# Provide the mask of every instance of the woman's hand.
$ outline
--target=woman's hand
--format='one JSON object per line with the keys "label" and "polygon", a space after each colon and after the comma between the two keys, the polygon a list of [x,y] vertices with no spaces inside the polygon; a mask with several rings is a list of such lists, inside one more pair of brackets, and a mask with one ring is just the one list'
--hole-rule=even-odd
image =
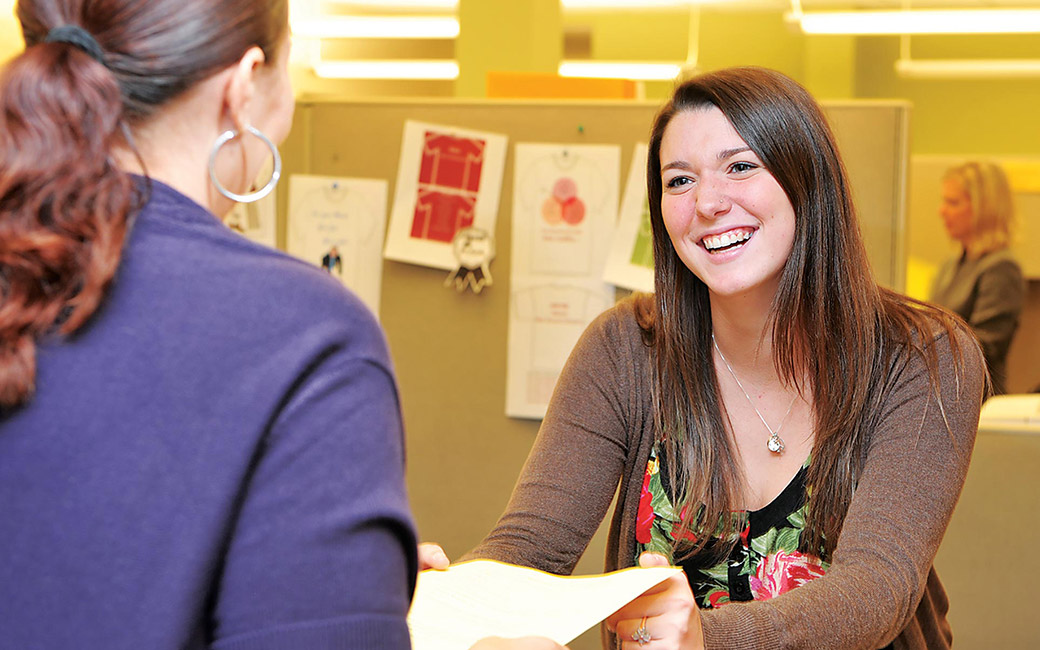
{"label": "woman's hand", "polygon": [[444,570],[448,568],[450,564],[450,560],[444,551],[438,544],[432,543],[419,543],[418,548],[419,571],[422,571],[427,569]]}
{"label": "woman's hand", "polygon": [[[699,612],[685,574],[678,574],[648,590],[607,618],[606,622],[609,629],[617,634],[622,650],[702,650],[704,645]],[[664,556],[654,553],[644,553],[638,558],[641,567],[669,566],[669,562]]]}
{"label": "woman's hand", "polygon": [[504,638],[498,637],[488,637],[479,641],[469,649],[472,650],[567,650],[567,648],[549,639],[541,637]]}

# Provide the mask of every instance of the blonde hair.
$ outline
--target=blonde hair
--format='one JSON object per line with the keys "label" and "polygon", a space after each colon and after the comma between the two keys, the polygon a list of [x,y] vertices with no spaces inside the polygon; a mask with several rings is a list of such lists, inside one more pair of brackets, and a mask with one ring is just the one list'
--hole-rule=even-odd
{"label": "blonde hair", "polygon": [[1006,173],[1000,165],[994,163],[973,161],[947,169],[943,179],[957,182],[968,195],[972,210],[972,235],[970,243],[965,247],[970,258],[1009,247],[1014,223],[1014,204],[1009,182]]}

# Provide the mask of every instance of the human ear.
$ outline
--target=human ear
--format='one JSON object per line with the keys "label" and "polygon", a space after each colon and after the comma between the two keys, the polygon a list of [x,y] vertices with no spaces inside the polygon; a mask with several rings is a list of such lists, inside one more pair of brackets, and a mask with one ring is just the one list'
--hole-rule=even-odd
{"label": "human ear", "polygon": [[262,50],[257,46],[253,46],[246,51],[236,64],[232,66],[231,73],[225,91],[224,103],[226,112],[232,123],[234,129],[239,132],[243,132],[250,123],[249,116],[249,106],[255,91],[256,76],[261,67],[266,63],[266,58]]}

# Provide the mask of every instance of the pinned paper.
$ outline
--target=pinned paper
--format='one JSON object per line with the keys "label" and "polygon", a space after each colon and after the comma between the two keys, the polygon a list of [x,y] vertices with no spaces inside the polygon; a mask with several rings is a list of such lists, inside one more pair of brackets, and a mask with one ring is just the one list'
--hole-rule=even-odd
{"label": "pinned paper", "polygon": [[449,270],[457,267],[453,252],[453,238],[463,228],[474,227],[494,232],[505,162],[507,138],[503,135],[448,126],[406,121],[404,130],[399,167],[384,255],[389,259]]}

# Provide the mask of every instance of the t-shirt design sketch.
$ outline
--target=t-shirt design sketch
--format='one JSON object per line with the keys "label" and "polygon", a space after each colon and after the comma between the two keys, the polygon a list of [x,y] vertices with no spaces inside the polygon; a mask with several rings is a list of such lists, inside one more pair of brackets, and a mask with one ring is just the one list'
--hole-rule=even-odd
{"label": "t-shirt design sketch", "polygon": [[286,238],[286,252],[320,267],[358,294],[374,313],[378,314],[381,289],[382,263],[380,252],[386,220],[386,181],[381,180],[301,175],[294,174],[290,178],[289,204]]}
{"label": "t-shirt design sketch", "polygon": [[459,230],[473,225],[486,144],[483,139],[462,137],[433,131],[425,131],[419,176],[418,195],[410,235],[414,238],[450,243]]}
{"label": "t-shirt design sketch", "polygon": [[512,297],[513,318],[517,329],[513,336],[525,336],[526,355],[529,360],[524,384],[526,402],[531,405],[542,405],[547,404],[558,377],[572,349],[590,321],[610,305],[609,300],[601,293],[578,287],[557,284],[531,287],[514,291]]}
{"label": "t-shirt design sketch", "polygon": [[592,152],[586,152],[580,147],[555,149],[545,148],[546,153],[534,159],[518,170],[518,206],[523,212],[513,214],[514,218],[528,224],[522,246],[529,256],[528,264],[532,272],[546,274],[586,275],[597,265],[595,241],[598,229],[612,230],[616,215],[610,202],[608,188],[613,188],[598,160]]}

